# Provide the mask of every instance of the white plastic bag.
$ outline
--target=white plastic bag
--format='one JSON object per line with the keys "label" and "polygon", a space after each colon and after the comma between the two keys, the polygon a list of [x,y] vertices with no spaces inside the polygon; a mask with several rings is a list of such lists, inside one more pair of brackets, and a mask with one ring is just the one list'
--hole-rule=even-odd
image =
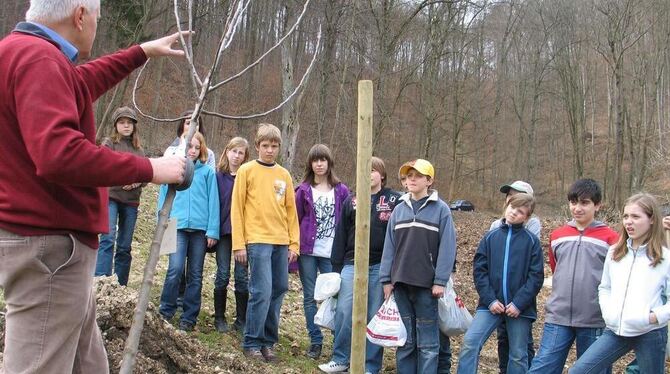
{"label": "white plastic bag", "polygon": [[375,315],[368,324],[366,334],[367,338],[371,343],[385,347],[399,347],[405,344],[407,337],[407,332],[401,317],[393,295],[391,295],[382,305]]}
{"label": "white plastic bag", "polygon": [[440,331],[447,336],[455,336],[464,334],[472,323],[473,317],[465,307],[462,301],[456,294],[453,287],[453,283],[451,279],[449,279],[443,295],[438,301],[439,325]]}
{"label": "white plastic bag", "polygon": [[315,301],[321,301],[325,300],[330,297],[335,296],[339,292],[341,279],[339,273],[335,272],[329,273],[320,273],[317,278],[315,283],[314,296]]}
{"label": "white plastic bag", "polygon": [[322,302],[314,318],[314,323],[319,326],[332,330],[336,329],[335,328],[335,314],[337,302],[337,298],[331,296]]}

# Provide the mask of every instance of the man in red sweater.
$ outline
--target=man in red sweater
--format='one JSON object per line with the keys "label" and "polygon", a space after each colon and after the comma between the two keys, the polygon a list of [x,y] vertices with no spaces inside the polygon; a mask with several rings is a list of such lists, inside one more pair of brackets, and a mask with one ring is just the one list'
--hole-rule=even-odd
{"label": "man in red sweater", "polygon": [[137,182],[178,183],[183,180],[184,158],[176,156],[156,159],[141,158],[127,153],[122,154],[95,145],[94,101],[153,56],[182,56],[184,51],[170,49],[179,36],[175,34],[76,66],[76,58],[88,58],[96,32],[101,0],[31,0],[25,22],[19,23],[11,34],[0,41],[0,281],[7,309],[3,373],[105,373],[109,371],[105,350],[95,319],[95,299],[91,291],[99,233],[108,231],[107,192],[103,186],[124,185]]}

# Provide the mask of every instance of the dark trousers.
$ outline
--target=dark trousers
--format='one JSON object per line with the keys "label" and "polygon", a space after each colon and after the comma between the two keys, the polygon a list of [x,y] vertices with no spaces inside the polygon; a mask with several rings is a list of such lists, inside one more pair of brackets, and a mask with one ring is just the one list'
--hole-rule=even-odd
{"label": "dark trousers", "polygon": [[[499,371],[501,374],[505,374],[507,369],[509,353],[509,343],[507,333],[506,325],[504,321],[497,328],[498,349],[499,367]],[[528,367],[531,368],[531,363],[535,355],[535,350],[533,345],[532,324],[528,337]]]}

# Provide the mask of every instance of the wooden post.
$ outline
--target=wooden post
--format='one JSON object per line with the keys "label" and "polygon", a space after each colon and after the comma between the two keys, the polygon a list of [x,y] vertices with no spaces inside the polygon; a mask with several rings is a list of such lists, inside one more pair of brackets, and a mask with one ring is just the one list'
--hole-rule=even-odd
{"label": "wooden post", "polygon": [[350,372],[354,374],[362,374],[365,370],[367,311],[370,222],[370,206],[371,202],[370,185],[372,146],[373,102],[373,86],[371,80],[364,80],[358,82],[358,129],[357,152],[356,209],[355,255],[354,260],[354,286],[350,364]]}

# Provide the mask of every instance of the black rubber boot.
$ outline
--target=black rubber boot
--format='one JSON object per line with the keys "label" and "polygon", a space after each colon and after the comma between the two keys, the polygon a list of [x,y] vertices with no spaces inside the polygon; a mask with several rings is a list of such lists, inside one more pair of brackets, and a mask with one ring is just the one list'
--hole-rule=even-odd
{"label": "black rubber boot", "polygon": [[215,319],[215,327],[218,332],[223,333],[227,332],[229,329],[228,325],[226,321],[225,315],[227,296],[227,288],[214,288],[214,297]]}
{"label": "black rubber boot", "polygon": [[236,330],[242,333],[244,332],[244,330],[246,319],[247,306],[249,295],[247,292],[241,292],[235,291],[236,311],[236,318],[233,327]]}

